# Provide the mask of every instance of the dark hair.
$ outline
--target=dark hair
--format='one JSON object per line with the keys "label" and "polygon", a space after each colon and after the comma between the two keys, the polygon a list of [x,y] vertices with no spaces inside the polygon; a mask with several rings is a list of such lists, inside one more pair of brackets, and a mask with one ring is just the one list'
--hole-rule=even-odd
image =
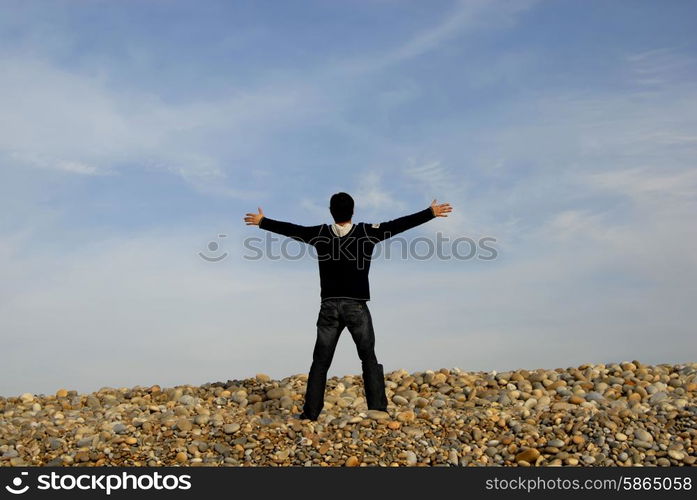
{"label": "dark hair", "polygon": [[337,223],[349,221],[353,217],[354,203],[353,198],[348,194],[344,192],[340,192],[333,195],[330,200],[330,211],[332,216]]}

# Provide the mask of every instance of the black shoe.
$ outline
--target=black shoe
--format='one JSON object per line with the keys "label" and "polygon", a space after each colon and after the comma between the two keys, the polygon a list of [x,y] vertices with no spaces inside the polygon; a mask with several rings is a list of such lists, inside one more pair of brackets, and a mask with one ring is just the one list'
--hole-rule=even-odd
{"label": "black shoe", "polygon": [[295,415],[291,418],[302,420],[307,420],[316,421],[316,417],[315,419],[311,418],[308,416],[303,412],[298,415]]}

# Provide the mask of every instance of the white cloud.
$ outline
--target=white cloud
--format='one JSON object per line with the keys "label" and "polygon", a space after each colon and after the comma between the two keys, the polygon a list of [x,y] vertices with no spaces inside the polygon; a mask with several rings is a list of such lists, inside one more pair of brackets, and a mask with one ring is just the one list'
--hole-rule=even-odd
{"label": "white cloud", "polygon": [[[299,120],[315,109],[305,87],[276,84],[261,87],[252,91],[239,90],[215,101],[202,100],[175,104],[165,102],[157,96],[138,91],[113,89],[105,78],[70,72],[41,59],[4,56],[0,60],[7,76],[0,81],[0,106],[3,110],[0,126],[0,150],[19,167],[51,168],[70,173],[93,174],[115,171],[125,164],[166,169],[180,175],[202,189],[215,190],[237,197],[244,193],[243,186],[231,186],[231,173],[242,169],[244,164],[234,165],[234,159],[251,155],[260,143],[292,117]],[[225,136],[229,139],[221,143],[220,136]]]}
{"label": "white cloud", "polygon": [[405,209],[405,203],[395,197],[390,190],[383,188],[381,176],[377,171],[368,171],[358,177],[358,185],[354,197],[356,205],[371,215],[377,215],[378,211],[393,211]]}
{"label": "white cloud", "polygon": [[107,171],[100,171],[96,166],[77,161],[54,159],[49,158],[41,154],[33,152],[26,152],[10,151],[8,156],[10,160],[20,165],[24,165],[30,167],[53,169],[66,172],[87,175],[95,175],[109,172]]}
{"label": "white cloud", "polygon": [[333,69],[339,73],[347,73],[351,74],[371,72],[401,63],[436,50],[456,37],[461,36],[484,26],[493,27],[509,26],[514,21],[517,14],[530,8],[539,0],[501,1],[473,0],[457,0],[450,12],[443,17],[442,21],[417,33],[396,47],[374,54],[361,56],[344,61]]}

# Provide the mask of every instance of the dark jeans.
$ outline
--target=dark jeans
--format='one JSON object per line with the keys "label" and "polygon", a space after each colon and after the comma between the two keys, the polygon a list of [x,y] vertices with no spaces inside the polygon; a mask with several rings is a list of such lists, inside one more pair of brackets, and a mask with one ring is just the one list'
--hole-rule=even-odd
{"label": "dark jeans", "polygon": [[323,408],[327,374],[330,367],[339,337],[344,328],[348,328],[357,349],[358,355],[362,362],[362,372],[368,409],[386,410],[387,404],[383,366],[377,362],[374,350],[375,340],[371,316],[366,301],[351,299],[327,299],[322,302],[317,323],[317,337],[313,353],[313,360],[309,374],[303,411],[308,418],[316,420]]}

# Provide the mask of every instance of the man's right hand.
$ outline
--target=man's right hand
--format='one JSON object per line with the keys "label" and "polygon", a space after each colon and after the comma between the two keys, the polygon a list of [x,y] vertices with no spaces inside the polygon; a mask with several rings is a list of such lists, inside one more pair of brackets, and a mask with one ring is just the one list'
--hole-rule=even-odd
{"label": "man's right hand", "polygon": [[430,207],[432,209],[434,216],[439,217],[447,217],[450,212],[452,212],[452,206],[448,203],[438,204],[436,199],[434,199]]}
{"label": "man's right hand", "polygon": [[263,219],[264,215],[262,208],[258,206],[258,213],[247,213],[244,219],[246,225],[259,225],[260,221]]}

